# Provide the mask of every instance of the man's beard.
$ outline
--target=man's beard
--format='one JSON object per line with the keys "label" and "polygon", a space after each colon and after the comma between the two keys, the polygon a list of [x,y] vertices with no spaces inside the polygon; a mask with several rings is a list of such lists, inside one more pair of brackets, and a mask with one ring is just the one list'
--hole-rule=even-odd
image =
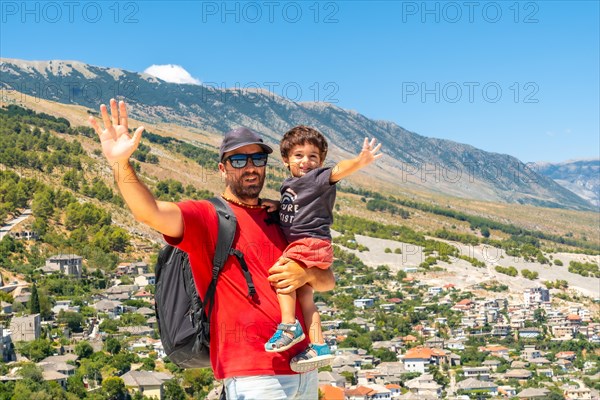
{"label": "man's beard", "polygon": [[[250,173],[245,173],[240,176],[234,173],[234,174],[227,175],[226,183],[232,193],[241,201],[249,201],[258,198],[259,194],[263,187],[266,174]],[[259,179],[255,184],[249,185],[244,185],[244,179],[255,176]]]}

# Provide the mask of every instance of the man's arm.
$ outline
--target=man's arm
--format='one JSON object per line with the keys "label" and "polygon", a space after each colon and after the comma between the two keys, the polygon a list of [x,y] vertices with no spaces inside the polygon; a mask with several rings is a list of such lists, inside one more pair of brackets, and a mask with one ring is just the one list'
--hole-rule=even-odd
{"label": "man's arm", "polygon": [[296,290],[305,284],[309,284],[315,291],[320,292],[332,290],[335,286],[335,278],[331,268],[326,269],[312,268],[304,268],[294,261],[286,258],[281,258],[274,266],[269,269],[270,275],[268,279],[277,290],[278,293],[290,293]]}
{"label": "man's arm", "polygon": [[110,118],[104,103],[100,108],[105,129],[101,129],[98,123],[93,117],[88,118],[90,123],[100,138],[103,154],[111,165],[117,184],[122,196],[136,219],[141,222],[168,236],[178,238],[182,236],[184,227],[180,209],[175,203],[158,201],[154,197],[150,191],[138,178],[129,162],[130,156],[138,147],[144,127],[139,127],[130,137],[128,127],[128,121],[125,102],[121,101],[118,106],[116,100],[110,99],[111,114]]}
{"label": "man's arm", "polygon": [[117,162],[112,166],[115,178],[121,194],[136,220],[149,226],[161,233],[174,238],[179,238],[183,236],[184,226],[181,211],[177,205],[171,202],[157,201],[144,183],[140,181],[129,162],[125,161],[122,165]]}
{"label": "man's arm", "polygon": [[368,138],[365,137],[362,150],[356,158],[347,160],[343,160],[333,167],[330,178],[330,183],[335,183],[344,178],[363,168],[382,156],[382,153],[377,154],[381,147],[381,143],[375,146],[376,140],[372,139],[369,143]]}

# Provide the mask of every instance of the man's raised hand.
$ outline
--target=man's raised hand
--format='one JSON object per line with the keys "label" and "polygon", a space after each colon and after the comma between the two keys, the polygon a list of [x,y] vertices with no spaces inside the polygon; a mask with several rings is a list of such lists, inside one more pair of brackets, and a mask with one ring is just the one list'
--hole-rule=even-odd
{"label": "man's raised hand", "polygon": [[115,99],[110,99],[111,116],[109,116],[106,105],[102,104],[100,107],[101,114],[105,129],[101,129],[98,123],[94,117],[90,116],[88,120],[100,138],[103,153],[107,159],[111,164],[115,162],[127,162],[132,154],[138,147],[144,127],[142,126],[138,127],[131,137],[128,130],[128,121],[125,101],[120,101],[117,108],[117,103]]}

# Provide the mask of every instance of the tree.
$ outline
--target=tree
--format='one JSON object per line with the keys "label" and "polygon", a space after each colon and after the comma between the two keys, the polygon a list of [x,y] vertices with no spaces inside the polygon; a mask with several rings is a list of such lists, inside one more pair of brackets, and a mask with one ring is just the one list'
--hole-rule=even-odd
{"label": "tree", "polygon": [[102,383],[102,390],[108,400],[124,400],[127,393],[124,382],[120,377],[109,377],[104,379]]}
{"label": "tree", "polygon": [[208,368],[203,368],[201,369],[187,369],[183,371],[183,382],[185,386],[189,386],[193,395],[202,397],[201,395],[202,393],[207,394],[212,387],[214,379],[212,369]]}
{"label": "tree", "polygon": [[428,369],[428,372],[432,375],[435,382],[442,386],[446,386],[450,383],[450,379],[448,378],[447,373],[442,372],[441,369],[436,366],[432,365],[430,365]]}
{"label": "tree", "polygon": [[564,400],[564,396],[561,394],[554,391],[552,391],[546,395],[545,399],[550,400]]}
{"label": "tree", "polygon": [[405,278],[407,277],[407,275],[405,271],[401,270],[399,270],[396,275],[396,280],[400,282]]}
{"label": "tree", "polygon": [[92,355],[94,351],[93,348],[89,342],[85,341],[82,341],[77,344],[75,348],[75,352],[79,357],[81,359],[87,358]]}
{"label": "tree", "polygon": [[146,399],[140,391],[135,391],[132,397],[132,400],[144,400]]}
{"label": "tree", "polygon": [[44,381],[41,368],[36,365],[32,363],[27,363],[20,368],[18,372],[21,377],[25,380],[29,380],[33,382],[40,383]]}
{"label": "tree", "polygon": [[68,311],[61,310],[56,321],[60,324],[66,324],[72,331],[79,332],[82,330],[82,324],[84,321],[84,317],[80,313]]}
{"label": "tree", "polygon": [[355,375],[351,372],[347,371],[343,371],[339,374],[345,377],[346,381],[347,382],[351,385],[355,385],[357,381]]}
{"label": "tree", "polygon": [[40,307],[40,314],[42,319],[49,319],[53,314],[52,309],[52,305],[50,297],[49,297],[47,288],[42,287],[38,291],[38,295]]}
{"label": "tree", "polygon": [[130,370],[131,364],[133,362],[136,360],[137,356],[131,353],[122,352],[115,355],[114,356],[109,364],[117,370],[119,374],[123,374]]}
{"label": "tree", "polygon": [[62,184],[68,188],[77,191],[79,190],[80,180],[79,175],[76,170],[72,169],[68,171],[63,175]]}
{"label": "tree", "polygon": [[29,306],[31,315],[32,314],[36,314],[40,313],[40,302],[37,287],[38,286],[34,283],[32,287],[32,291],[31,293]]}
{"label": "tree", "polygon": [[375,357],[380,358],[382,362],[393,362],[398,361],[396,353],[388,349],[384,348],[380,348],[380,349],[373,350],[373,352],[372,352]]}
{"label": "tree", "polygon": [[42,220],[48,220],[52,216],[54,209],[54,194],[49,188],[45,188],[45,189],[37,191],[33,198],[32,205],[32,209],[33,215]]}
{"label": "tree", "polygon": [[117,321],[116,320],[108,319],[104,319],[100,325],[99,324],[99,329],[103,332],[111,333],[115,333],[118,332],[119,325]]}
{"label": "tree", "polygon": [[114,355],[115,354],[119,353],[120,349],[121,351],[121,346],[120,342],[116,339],[112,337],[109,337],[106,341],[104,346],[106,351]]}
{"label": "tree", "polygon": [[344,348],[355,347],[367,350],[371,349],[372,342],[369,333],[358,333],[355,331],[351,331],[348,335],[346,339],[339,344],[339,348]]}
{"label": "tree", "polygon": [[143,364],[140,370],[149,371],[154,371],[156,365],[154,360],[150,358],[143,358],[142,363]]}
{"label": "tree", "polygon": [[89,358],[81,360],[81,365],[77,372],[86,377],[88,380],[97,382],[98,384],[101,377],[101,369],[104,364],[101,360],[96,360],[97,356],[104,355],[101,351],[93,355]]}
{"label": "tree", "polygon": [[539,324],[543,324],[547,321],[546,314],[544,310],[540,308],[534,310],[533,317],[535,321]]}
{"label": "tree", "polygon": [[71,376],[67,379],[67,391],[76,395],[80,398],[83,399],[86,397],[87,391],[84,385],[83,380],[81,375],[78,374]]}
{"label": "tree", "polygon": [[10,400],[32,400],[32,389],[37,389],[37,386],[31,385],[25,380],[21,380],[16,382],[13,393],[14,393]]}
{"label": "tree", "polygon": [[142,314],[136,313],[124,313],[121,317],[120,321],[122,325],[127,326],[136,326],[143,325],[146,323],[146,319]]}
{"label": "tree", "polygon": [[29,359],[34,362],[38,362],[47,357],[53,354],[53,350],[50,341],[45,339],[38,339],[28,342],[17,342],[17,351],[21,354]]}
{"label": "tree", "polygon": [[13,381],[7,381],[0,385],[0,399],[5,400],[11,399],[13,395],[15,386],[15,382]]}
{"label": "tree", "polygon": [[486,357],[486,353],[480,352],[478,351],[477,347],[473,346],[472,347],[468,347],[462,352],[461,359],[461,365],[474,366],[479,366],[484,361]]}
{"label": "tree", "polygon": [[172,379],[164,383],[164,390],[165,398],[171,400],[185,400],[186,398],[184,391],[175,379]]}

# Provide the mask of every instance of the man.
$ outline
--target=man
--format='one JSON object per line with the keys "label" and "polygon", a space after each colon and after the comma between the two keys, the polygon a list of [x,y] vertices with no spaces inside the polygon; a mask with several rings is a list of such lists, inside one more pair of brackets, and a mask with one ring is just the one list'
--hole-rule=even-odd
{"label": "man", "polygon": [[[266,210],[260,205],[259,194],[264,184],[267,156],[273,151],[257,134],[245,128],[239,128],[226,134],[221,145],[219,169],[226,184],[223,196],[229,203],[237,219],[239,228],[233,246],[243,252],[256,288],[257,296],[248,299],[246,282],[239,266],[230,256],[220,275],[211,316],[211,361],[216,379],[223,379],[228,399],[318,399],[317,371],[294,375],[289,366],[290,358],[308,345],[306,340],[283,353],[266,353],[263,345],[279,322],[280,312],[274,287],[281,293],[289,293],[308,283],[317,291],[331,290],[335,283],[331,269],[303,268],[292,262],[277,262],[287,243],[277,224],[268,224]],[[199,293],[205,293],[211,278],[212,261],[217,238],[217,217],[213,206],[208,201],[187,201],[179,203],[157,201],[143,183],[138,180],[128,158],[138,147],[144,127],[139,127],[130,137],[125,103],[110,99],[111,116],[104,104],[100,107],[104,130],[92,116],[90,122],[100,138],[103,153],[111,165],[121,194],[137,220],[161,232],[167,242],[188,252],[193,273]]]}

